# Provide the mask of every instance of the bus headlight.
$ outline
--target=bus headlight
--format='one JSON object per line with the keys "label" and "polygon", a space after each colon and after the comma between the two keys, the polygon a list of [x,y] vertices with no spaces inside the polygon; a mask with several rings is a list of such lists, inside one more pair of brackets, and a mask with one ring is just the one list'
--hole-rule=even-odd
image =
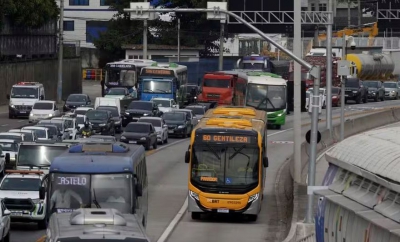
{"label": "bus headlight", "polygon": [[258,200],[259,196],[259,193],[257,193],[249,197],[248,203],[254,202],[254,201]]}
{"label": "bus headlight", "polygon": [[197,193],[194,192],[189,190],[189,196],[198,201],[199,201],[199,197]]}

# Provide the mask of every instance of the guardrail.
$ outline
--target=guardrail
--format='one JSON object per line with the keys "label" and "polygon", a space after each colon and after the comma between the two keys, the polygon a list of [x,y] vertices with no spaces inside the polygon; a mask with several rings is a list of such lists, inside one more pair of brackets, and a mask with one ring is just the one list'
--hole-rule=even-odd
{"label": "guardrail", "polygon": [[313,231],[312,233],[300,239],[296,240],[296,242],[316,242],[316,239],[315,234]]}

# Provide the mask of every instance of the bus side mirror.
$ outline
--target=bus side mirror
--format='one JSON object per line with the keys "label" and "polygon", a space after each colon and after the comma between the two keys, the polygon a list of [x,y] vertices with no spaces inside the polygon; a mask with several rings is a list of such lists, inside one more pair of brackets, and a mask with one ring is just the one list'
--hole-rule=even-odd
{"label": "bus side mirror", "polygon": [[45,198],[45,194],[46,190],[45,192],[45,187],[42,187],[42,185],[39,189],[39,198],[40,200],[44,200]]}
{"label": "bus side mirror", "polygon": [[269,165],[268,157],[263,157],[263,165],[266,169]]}
{"label": "bus side mirror", "polygon": [[137,196],[142,196],[143,192],[143,189],[141,184],[139,183],[137,183],[135,189],[136,187],[136,192]]}
{"label": "bus side mirror", "polygon": [[5,156],[5,163],[8,164],[10,163],[10,153],[6,153]]}
{"label": "bus side mirror", "polygon": [[185,156],[185,163],[189,163],[190,161],[190,152],[188,151],[186,151]]}

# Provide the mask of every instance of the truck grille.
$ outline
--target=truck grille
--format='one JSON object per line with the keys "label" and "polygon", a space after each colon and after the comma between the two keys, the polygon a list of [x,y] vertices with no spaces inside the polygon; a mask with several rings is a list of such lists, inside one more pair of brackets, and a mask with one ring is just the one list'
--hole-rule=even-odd
{"label": "truck grille", "polygon": [[4,204],[8,210],[14,210],[29,211],[33,211],[35,208],[35,206],[31,199],[16,199],[6,198],[4,199],[3,200]]}
{"label": "truck grille", "polygon": [[32,110],[32,106],[24,105],[15,105],[15,109],[22,111],[30,111]]}
{"label": "truck grille", "polygon": [[130,113],[130,117],[141,117],[144,115],[141,113]]}
{"label": "truck grille", "polygon": [[220,98],[220,94],[216,94],[211,93],[207,94],[207,98],[212,98],[216,99]]}

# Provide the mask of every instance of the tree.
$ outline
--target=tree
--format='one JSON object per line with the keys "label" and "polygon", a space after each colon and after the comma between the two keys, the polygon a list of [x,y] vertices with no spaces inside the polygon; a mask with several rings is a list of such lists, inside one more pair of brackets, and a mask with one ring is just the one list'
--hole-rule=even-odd
{"label": "tree", "polygon": [[[154,30],[156,38],[148,33],[148,43],[151,44],[177,45],[177,18],[181,18],[181,45],[192,47],[198,45],[204,45],[205,49],[200,53],[207,56],[211,50],[218,50],[218,46],[212,43],[219,38],[219,21],[207,21],[205,13],[194,13],[192,14],[177,14],[173,18],[171,22],[165,22],[160,20],[148,21],[149,29]],[[129,14],[123,11],[124,8],[129,8],[131,2],[142,2],[142,0],[109,0],[110,8],[116,10],[115,19],[111,20],[108,28],[98,39],[94,41],[95,46],[99,49],[103,57],[111,60],[119,58],[123,54],[122,46],[128,44],[141,44],[143,41],[142,35],[143,27],[143,21],[138,21],[130,20]],[[205,0],[161,0],[160,5],[168,4],[169,8],[181,7],[198,8],[205,8],[207,3]]]}
{"label": "tree", "polygon": [[23,27],[39,28],[51,20],[57,19],[59,14],[59,9],[55,1],[53,0],[2,0],[0,4],[0,24],[2,24],[2,20],[6,17],[14,26]]}

